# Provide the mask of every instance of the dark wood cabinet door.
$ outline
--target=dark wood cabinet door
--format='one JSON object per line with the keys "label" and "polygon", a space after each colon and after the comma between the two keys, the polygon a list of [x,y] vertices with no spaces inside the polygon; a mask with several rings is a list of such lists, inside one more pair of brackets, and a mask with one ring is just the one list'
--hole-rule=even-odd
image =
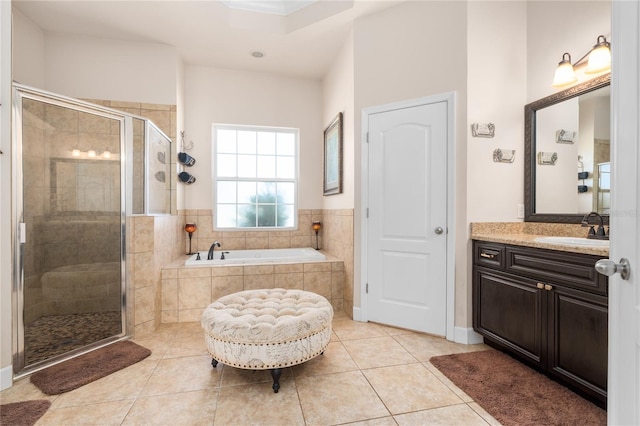
{"label": "dark wood cabinet door", "polygon": [[548,371],[562,378],[585,392],[602,401],[606,401],[607,389],[608,310],[606,297],[596,295],[561,287],[555,287],[548,294]]}
{"label": "dark wood cabinet door", "polygon": [[514,277],[480,267],[476,267],[474,274],[473,299],[473,324],[476,331],[492,341],[519,354],[537,365],[543,366],[545,362],[546,346],[543,336],[546,332],[546,317],[543,313],[544,304],[542,298],[546,292],[537,288],[535,281]]}

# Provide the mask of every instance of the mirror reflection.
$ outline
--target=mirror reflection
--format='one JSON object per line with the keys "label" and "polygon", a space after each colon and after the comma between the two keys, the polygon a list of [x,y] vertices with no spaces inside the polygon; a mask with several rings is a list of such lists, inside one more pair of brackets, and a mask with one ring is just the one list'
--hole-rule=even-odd
{"label": "mirror reflection", "polygon": [[610,109],[610,74],[606,74],[525,105],[525,222],[580,223],[583,215],[594,210],[602,215],[607,223],[610,209]]}
{"label": "mirror reflection", "polygon": [[[537,213],[582,214],[593,211],[603,214],[609,214],[610,128],[610,86],[599,89],[536,111],[535,143],[536,153],[536,193],[535,204]],[[554,154],[555,162],[542,160],[549,153]]]}

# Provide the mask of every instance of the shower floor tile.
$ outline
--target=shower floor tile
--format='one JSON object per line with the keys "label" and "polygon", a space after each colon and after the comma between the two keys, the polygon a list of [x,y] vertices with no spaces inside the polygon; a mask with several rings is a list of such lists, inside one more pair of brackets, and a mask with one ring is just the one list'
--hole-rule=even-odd
{"label": "shower floor tile", "polygon": [[44,316],[26,325],[24,341],[25,349],[25,364],[30,365],[90,344],[121,333],[121,313],[117,311],[104,312],[83,313],[77,314]]}

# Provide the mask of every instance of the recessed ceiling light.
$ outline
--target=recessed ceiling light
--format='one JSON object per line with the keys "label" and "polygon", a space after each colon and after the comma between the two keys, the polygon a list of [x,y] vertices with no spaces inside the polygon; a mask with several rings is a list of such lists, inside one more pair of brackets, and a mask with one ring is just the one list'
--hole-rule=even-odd
{"label": "recessed ceiling light", "polygon": [[252,50],[250,53],[252,57],[257,58],[262,58],[264,57],[264,53],[262,51],[256,50]]}

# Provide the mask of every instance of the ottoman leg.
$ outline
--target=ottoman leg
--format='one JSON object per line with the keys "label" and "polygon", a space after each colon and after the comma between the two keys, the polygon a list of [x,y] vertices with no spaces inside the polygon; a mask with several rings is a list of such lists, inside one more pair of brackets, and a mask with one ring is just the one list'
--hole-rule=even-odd
{"label": "ottoman leg", "polygon": [[213,368],[216,368],[217,367],[218,361],[217,360],[212,358],[212,362],[211,363]]}
{"label": "ottoman leg", "polygon": [[281,368],[278,368],[274,369],[270,369],[273,380],[273,384],[272,388],[274,391],[274,393],[278,393],[280,387],[279,380],[281,376],[282,370]]}

